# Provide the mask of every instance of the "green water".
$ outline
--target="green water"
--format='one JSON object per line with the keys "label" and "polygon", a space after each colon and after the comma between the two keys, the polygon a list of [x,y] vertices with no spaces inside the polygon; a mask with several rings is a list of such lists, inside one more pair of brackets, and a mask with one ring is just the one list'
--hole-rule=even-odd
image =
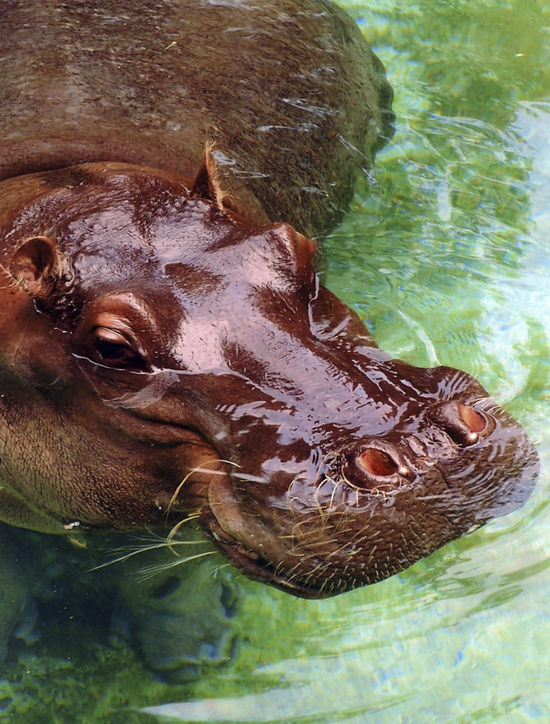
{"label": "green water", "polygon": [[169,685],[152,677],[132,651],[81,640],[71,648],[22,645],[0,688],[0,716],[11,722],[146,722],[160,719],[137,712],[143,706],[159,706],[158,712],[188,721],[405,723],[442,722],[546,722],[550,720],[550,515],[547,503],[549,480],[550,200],[550,5],[542,1],[436,0],[417,2],[378,0],[369,4],[341,2],[355,17],[386,66],[396,95],[397,132],[390,146],[379,154],[371,184],[360,184],[351,213],[327,245],[329,286],[364,316],[382,348],[419,365],[447,364],[471,371],[524,424],[540,449],[543,475],[526,507],[452,544],[388,581],[323,602],[305,602],[239,578],[243,593],[238,621],[242,633],[232,661],[189,685]]}

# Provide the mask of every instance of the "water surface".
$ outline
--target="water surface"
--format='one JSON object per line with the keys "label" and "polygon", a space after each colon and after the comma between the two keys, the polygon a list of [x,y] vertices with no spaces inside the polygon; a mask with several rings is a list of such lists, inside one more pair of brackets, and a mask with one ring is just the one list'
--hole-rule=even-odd
{"label": "water surface", "polygon": [[[344,722],[379,724],[402,722],[544,722],[550,719],[550,515],[548,504],[550,441],[549,423],[550,251],[550,7],[541,0],[432,0],[403,2],[379,0],[366,4],[342,1],[386,65],[396,95],[397,131],[391,145],[379,154],[373,174],[359,183],[351,212],[327,244],[327,280],[331,288],[364,316],[381,347],[418,365],[448,364],[471,372],[517,417],[537,443],[542,460],[542,476],[533,496],[521,510],[447,546],[405,572],[382,583],[322,602],[301,601],[238,577],[243,593],[237,625],[241,631],[232,662],[188,685],[166,684],[147,671],[131,648],[111,648],[82,622],[74,645],[46,636],[34,645],[25,634],[0,688],[0,701],[10,722],[147,722],[171,715],[183,721]],[[138,712],[145,706],[157,707],[155,716]]]}

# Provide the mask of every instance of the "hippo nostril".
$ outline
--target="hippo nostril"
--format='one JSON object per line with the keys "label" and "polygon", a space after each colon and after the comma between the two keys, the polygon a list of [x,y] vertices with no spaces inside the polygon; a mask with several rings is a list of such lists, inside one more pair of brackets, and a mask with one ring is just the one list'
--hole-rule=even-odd
{"label": "hippo nostril", "polygon": [[399,466],[391,456],[382,450],[375,448],[366,448],[358,457],[358,462],[363,469],[369,474],[379,476],[391,476],[399,470]]}
{"label": "hippo nostril", "polygon": [[450,400],[436,405],[429,410],[428,417],[442,427],[452,440],[459,445],[464,446],[472,445],[478,441],[480,433],[488,426],[485,417],[471,406],[454,400]]}
{"label": "hippo nostril", "polygon": [[459,406],[459,415],[463,421],[472,433],[479,433],[485,428],[486,424],[485,420],[482,415],[470,406],[460,403]]}

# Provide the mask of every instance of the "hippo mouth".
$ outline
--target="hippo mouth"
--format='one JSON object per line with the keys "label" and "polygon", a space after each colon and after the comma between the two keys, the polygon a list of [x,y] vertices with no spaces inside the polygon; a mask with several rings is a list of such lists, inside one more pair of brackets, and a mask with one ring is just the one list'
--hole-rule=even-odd
{"label": "hippo mouth", "polygon": [[214,514],[202,516],[202,521],[206,528],[206,534],[230,562],[237,568],[245,573],[248,578],[267,584],[291,594],[303,598],[318,598],[323,597],[315,587],[305,585],[298,581],[290,581],[285,574],[277,571],[277,566],[262,557],[252,549],[247,547],[245,543],[231,537],[219,522]]}
{"label": "hippo mouth", "polygon": [[244,514],[232,490],[231,479],[228,475],[224,480],[219,480],[209,486],[209,507],[202,512],[201,521],[208,536],[233,565],[244,572],[249,578],[271,585],[284,591],[303,598],[317,598],[322,597],[315,586],[305,585],[299,580],[293,580],[269,558],[278,559],[281,548],[281,542],[267,527],[253,521],[254,520]]}

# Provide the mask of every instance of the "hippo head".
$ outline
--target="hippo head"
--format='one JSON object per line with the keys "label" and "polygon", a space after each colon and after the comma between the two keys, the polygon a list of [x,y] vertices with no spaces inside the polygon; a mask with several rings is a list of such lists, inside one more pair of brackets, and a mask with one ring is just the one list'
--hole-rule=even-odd
{"label": "hippo head", "polygon": [[0,214],[6,281],[0,319],[0,413],[5,432],[0,474],[14,497],[34,511],[64,524],[123,529],[160,525],[195,518],[227,557],[250,576],[303,597],[325,597],[391,576],[453,538],[521,505],[534,485],[539,461],[523,431],[469,374],[445,367],[424,370],[393,359],[378,349],[358,317],[319,283],[312,264],[315,245],[286,224],[251,225],[232,199],[221,199],[214,179],[203,168],[194,185],[166,172],[123,164],[96,163],[4,181],[4,209]]}

